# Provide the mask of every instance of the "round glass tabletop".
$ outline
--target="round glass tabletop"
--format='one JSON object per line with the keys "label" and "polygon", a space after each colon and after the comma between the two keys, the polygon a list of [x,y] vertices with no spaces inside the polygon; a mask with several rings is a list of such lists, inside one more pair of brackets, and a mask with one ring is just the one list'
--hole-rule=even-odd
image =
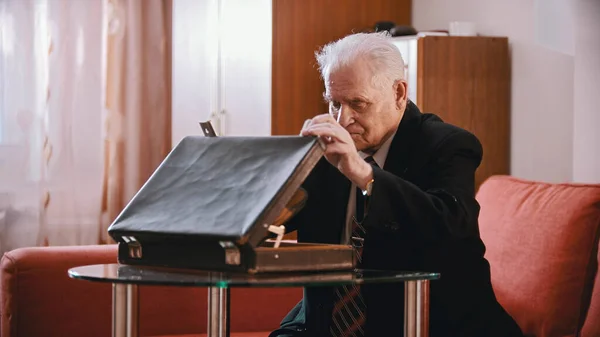
{"label": "round glass tabletop", "polygon": [[146,285],[199,286],[206,286],[226,288],[231,287],[275,287],[298,286],[339,285],[345,284],[386,283],[401,282],[419,280],[433,280],[439,278],[439,274],[435,273],[380,270],[363,270],[316,272],[297,272],[254,274],[174,269],[169,268],[115,264],[103,264],[82,266],[69,269],[68,273],[71,278],[101,282]]}

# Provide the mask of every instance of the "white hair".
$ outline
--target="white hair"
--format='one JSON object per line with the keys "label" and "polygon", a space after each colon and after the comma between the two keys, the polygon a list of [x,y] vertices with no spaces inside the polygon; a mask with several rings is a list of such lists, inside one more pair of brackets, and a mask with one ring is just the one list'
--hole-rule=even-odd
{"label": "white hair", "polygon": [[315,53],[321,76],[326,82],[329,74],[339,68],[350,64],[360,58],[365,59],[371,67],[374,77],[372,82],[376,85],[382,85],[395,83],[395,81],[404,79],[404,61],[399,50],[390,40],[391,36],[387,31],[375,33],[358,33],[350,35],[325,45],[320,50]]}

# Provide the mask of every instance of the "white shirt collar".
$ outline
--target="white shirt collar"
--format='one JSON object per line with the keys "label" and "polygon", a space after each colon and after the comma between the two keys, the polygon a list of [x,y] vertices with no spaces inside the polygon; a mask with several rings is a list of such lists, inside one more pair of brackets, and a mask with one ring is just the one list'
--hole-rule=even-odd
{"label": "white shirt collar", "polygon": [[[380,168],[383,168],[388,154],[391,143],[395,136],[396,132],[396,130],[382,145],[376,152],[373,156],[373,158],[377,164]],[[359,151],[359,154],[363,159],[369,156],[369,155],[363,152]]]}

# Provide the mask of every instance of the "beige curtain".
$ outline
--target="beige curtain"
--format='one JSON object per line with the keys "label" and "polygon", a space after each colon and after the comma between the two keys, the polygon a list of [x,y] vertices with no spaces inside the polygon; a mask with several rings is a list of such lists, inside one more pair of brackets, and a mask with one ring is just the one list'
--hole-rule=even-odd
{"label": "beige curtain", "polygon": [[105,106],[104,171],[101,209],[102,213],[99,237],[99,242],[112,242],[107,233],[107,228],[167,155],[171,148],[171,21],[172,5],[171,0],[106,0],[107,33],[105,85]]}

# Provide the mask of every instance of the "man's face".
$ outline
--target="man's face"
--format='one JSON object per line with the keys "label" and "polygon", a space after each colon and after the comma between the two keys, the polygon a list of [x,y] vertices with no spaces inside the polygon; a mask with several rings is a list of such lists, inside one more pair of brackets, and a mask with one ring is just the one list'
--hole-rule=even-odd
{"label": "man's face", "polygon": [[374,84],[372,78],[373,73],[368,64],[361,59],[348,66],[340,68],[330,73],[325,79],[325,98],[329,103],[329,112],[335,116],[341,107],[340,125],[349,132],[355,144],[357,150],[369,153],[374,153],[396,129],[402,117],[406,102],[406,83],[402,82],[379,85]]}

